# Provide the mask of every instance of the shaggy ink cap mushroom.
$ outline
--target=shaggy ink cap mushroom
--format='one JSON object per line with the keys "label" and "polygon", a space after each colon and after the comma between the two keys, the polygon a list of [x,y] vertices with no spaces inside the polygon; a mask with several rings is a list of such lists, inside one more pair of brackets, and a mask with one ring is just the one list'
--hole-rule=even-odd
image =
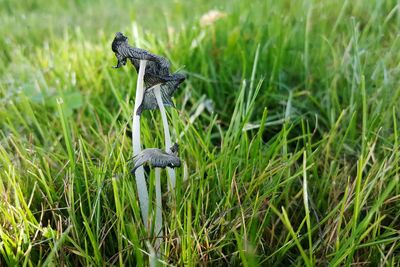
{"label": "shaggy ink cap mushroom", "polygon": [[[158,109],[158,106],[155,94],[154,93],[154,87],[160,84],[160,89],[164,106],[175,107],[172,100],[172,97],[174,93],[178,88],[182,82],[186,79],[186,75],[182,73],[176,73],[170,74],[170,66],[169,61],[165,58],[160,56],[156,56],[159,58],[159,62],[148,62],[145,73],[144,77],[144,81],[146,88],[143,99],[142,103],[137,111],[137,115],[141,115],[143,110],[153,110]],[[135,68],[138,73],[139,67],[140,60],[134,59],[134,57],[131,61]]]}
{"label": "shaggy ink cap mushroom", "polygon": [[143,49],[131,47],[128,43],[128,38],[121,33],[122,32],[117,32],[114,39],[112,43],[112,50],[115,54],[117,58],[118,62],[114,68],[119,68],[126,64],[127,59],[131,59],[131,60],[135,59],[139,61],[144,60],[155,62],[159,62],[158,64],[161,65],[165,63],[160,62],[160,57],[154,55],[147,51]]}
{"label": "shaggy ink cap mushroom", "polygon": [[127,59],[130,59],[137,72],[139,72],[140,60],[148,60],[144,75],[144,81],[146,89],[141,103],[137,111],[137,115],[141,115],[143,110],[154,110],[158,108],[156,98],[154,92],[154,86],[159,84],[164,106],[174,107],[172,100],[172,96],[179,86],[186,78],[185,74],[179,73],[170,74],[170,64],[168,59],[153,54],[143,49],[131,47],[128,43],[128,38],[120,32],[117,32],[112,43],[112,50],[115,54],[118,60],[117,65],[113,68],[118,68],[126,64]]}
{"label": "shaggy ink cap mushroom", "polygon": [[172,168],[181,167],[181,162],[177,154],[177,149],[179,148],[175,144],[171,149],[172,153],[168,153],[160,149],[156,148],[150,148],[142,150],[140,153],[133,158],[133,162],[134,166],[131,172],[134,173],[136,169],[143,165],[147,163],[153,167],[164,168],[168,167]]}
{"label": "shaggy ink cap mushroom", "polygon": [[[164,83],[160,84],[160,90],[162,101],[164,106],[176,108],[172,100],[172,97],[181,84],[186,78],[185,74],[180,73],[176,73],[172,74],[173,80],[168,81]],[[144,110],[154,110],[159,108],[154,91],[154,88],[150,88],[145,90],[144,95],[142,102],[137,111],[137,115],[141,115]]]}

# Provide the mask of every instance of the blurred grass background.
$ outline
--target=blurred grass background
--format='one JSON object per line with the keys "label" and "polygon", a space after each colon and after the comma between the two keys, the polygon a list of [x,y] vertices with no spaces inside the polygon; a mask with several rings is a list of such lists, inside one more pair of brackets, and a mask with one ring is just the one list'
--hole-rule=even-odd
{"label": "blurred grass background", "polygon": [[[68,265],[141,265],[150,263],[146,241],[154,243],[152,236],[144,231],[137,202],[134,178],[130,176],[128,162],[131,156],[130,119],[137,74],[130,65],[118,70],[110,68],[117,63],[110,46],[116,31],[125,32],[131,44],[170,58],[173,70],[184,70],[189,78],[174,97],[178,109],[169,111],[174,141],[180,142],[180,154],[186,165],[178,171],[178,186],[176,192],[164,195],[164,239],[157,265],[235,265],[251,266],[280,265],[396,265],[399,261],[399,125],[399,45],[400,7],[398,1],[332,1],[235,1],[18,1],[0,0],[0,264],[9,266]],[[144,147],[162,147],[163,139],[158,112],[147,112],[142,117],[142,140]],[[205,26],[200,25],[201,17],[211,10],[220,10],[221,18]],[[154,176],[148,180],[151,193]]]}

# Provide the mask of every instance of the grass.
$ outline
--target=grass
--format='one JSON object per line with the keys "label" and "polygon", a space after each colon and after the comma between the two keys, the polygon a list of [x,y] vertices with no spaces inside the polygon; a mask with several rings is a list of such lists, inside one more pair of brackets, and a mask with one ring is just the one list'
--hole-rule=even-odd
{"label": "grass", "polygon": [[[184,167],[176,170],[177,191],[163,196],[164,240],[159,265],[239,265],[248,266],[293,265],[301,266],[398,265],[400,261],[399,104],[400,45],[398,31],[400,24],[400,8],[397,1],[310,1],[191,1],[151,1],[147,4],[120,0],[112,4],[107,1],[19,1],[0,0],[0,7],[0,201],[0,265],[16,266],[91,265],[96,266],[113,265],[140,266],[154,262],[153,239],[142,226],[134,177],[130,175],[128,162],[131,157],[131,117],[137,76],[130,65],[117,71],[111,68],[116,62],[110,47],[115,31],[125,32],[132,44],[170,58],[174,70],[183,69],[188,72],[188,80],[175,97],[177,109],[168,111],[173,141],[178,140]],[[163,133],[159,111],[142,114],[142,144],[146,147],[163,147]],[[212,9],[217,9],[228,14],[208,27],[199,27],[200,16]],[[148,182],[153,209],[155,202],[154,175]],[[166,193],[166,181],[162,181]]]}

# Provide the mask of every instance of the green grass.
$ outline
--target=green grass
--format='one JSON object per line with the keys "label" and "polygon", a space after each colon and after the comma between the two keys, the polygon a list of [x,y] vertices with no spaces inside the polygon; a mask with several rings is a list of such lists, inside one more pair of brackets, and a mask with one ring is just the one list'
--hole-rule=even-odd
{"label": "green grass", "polygon": [[[158,264],[195,266],[200,265],[269,266],[273,265],[340,266],[353,264],[379,266],[400,265],[400,150],[399,145],[400,89],[400,42],[398,32],[400,25],[400,8],[397,1],[332,0],[316,1],[170,1],[143,3],[128,1],[22,1],[0,0],[0,265],[19,266],[143,265],[151,263],[153,237],[145,231],[141,220],[134,178],[128,171],[131,152],[130,126],[137,75],[131,65],[117,70],[110,68],[117,63],[110,46],[116,30],[124,32],[133,44],[169,58],[174,70],[183,69],[188,73],[188,80],[175,97],[177,110],[168,109],[173,139],[178,141],[184,166],[177,170],[177,187],[175,192],[163,195],[164,240]],[[155,110],[142,115],[142,144],[146,147],[164,147],[160,114]],[[199,27],[200,16],[212,9],[218,9],[228,15],[207,28]],[[155,201],[154,184],[149,183],[150,195]],[[213,105],[212,112],[203,106],[211,101]]]}

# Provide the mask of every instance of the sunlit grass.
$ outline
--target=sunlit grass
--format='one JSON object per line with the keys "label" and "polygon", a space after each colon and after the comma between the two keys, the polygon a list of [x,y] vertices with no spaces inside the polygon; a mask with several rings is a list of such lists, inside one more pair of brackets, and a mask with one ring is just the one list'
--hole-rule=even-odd
{"label": "sunlit grass", "polygon": [[[163,195],[164,238],[159,263],[174,265],[236,265],[253,266],[288,265],[396,265],[400,260],[399,112],[400,108],[399,72],[400,46],[398,31],[400,24],[399,7],[397,1],[257,1],[201,2],[171,1],[142,4],[120,1],[114,5],[102,0],[97,4],[84,1],[48,3],[44,1],[6,1],[0,1],[0,75],[0,265],[16,266],[61,265],[112,265],[141,266],[149,263],[155,239],[146,231],[142,223],[134,178],[130,173],[129,161],[132,157],[131,120],[137,74],[131,65],[117,71],[111,68],[116,62],[110,47],[116,30],[124,32],[133,44],[170,58],[173,71],[181,69],[188,73],[188,79],[175,96],[176,110],[168,108],[172,140],[178,142],[183,166],[176,170],[177,190]],[[144,147],[163,147],[164,135],[159,112],[145,111],[141,118],[141,140]],[[199,18],[213,8],[227,14],[207,27],[199,26]],[[155,176],[151,174],[149,181],[150,210],[155,210]],[[167,185],[164,179],[162,192],[167,192]]]}

